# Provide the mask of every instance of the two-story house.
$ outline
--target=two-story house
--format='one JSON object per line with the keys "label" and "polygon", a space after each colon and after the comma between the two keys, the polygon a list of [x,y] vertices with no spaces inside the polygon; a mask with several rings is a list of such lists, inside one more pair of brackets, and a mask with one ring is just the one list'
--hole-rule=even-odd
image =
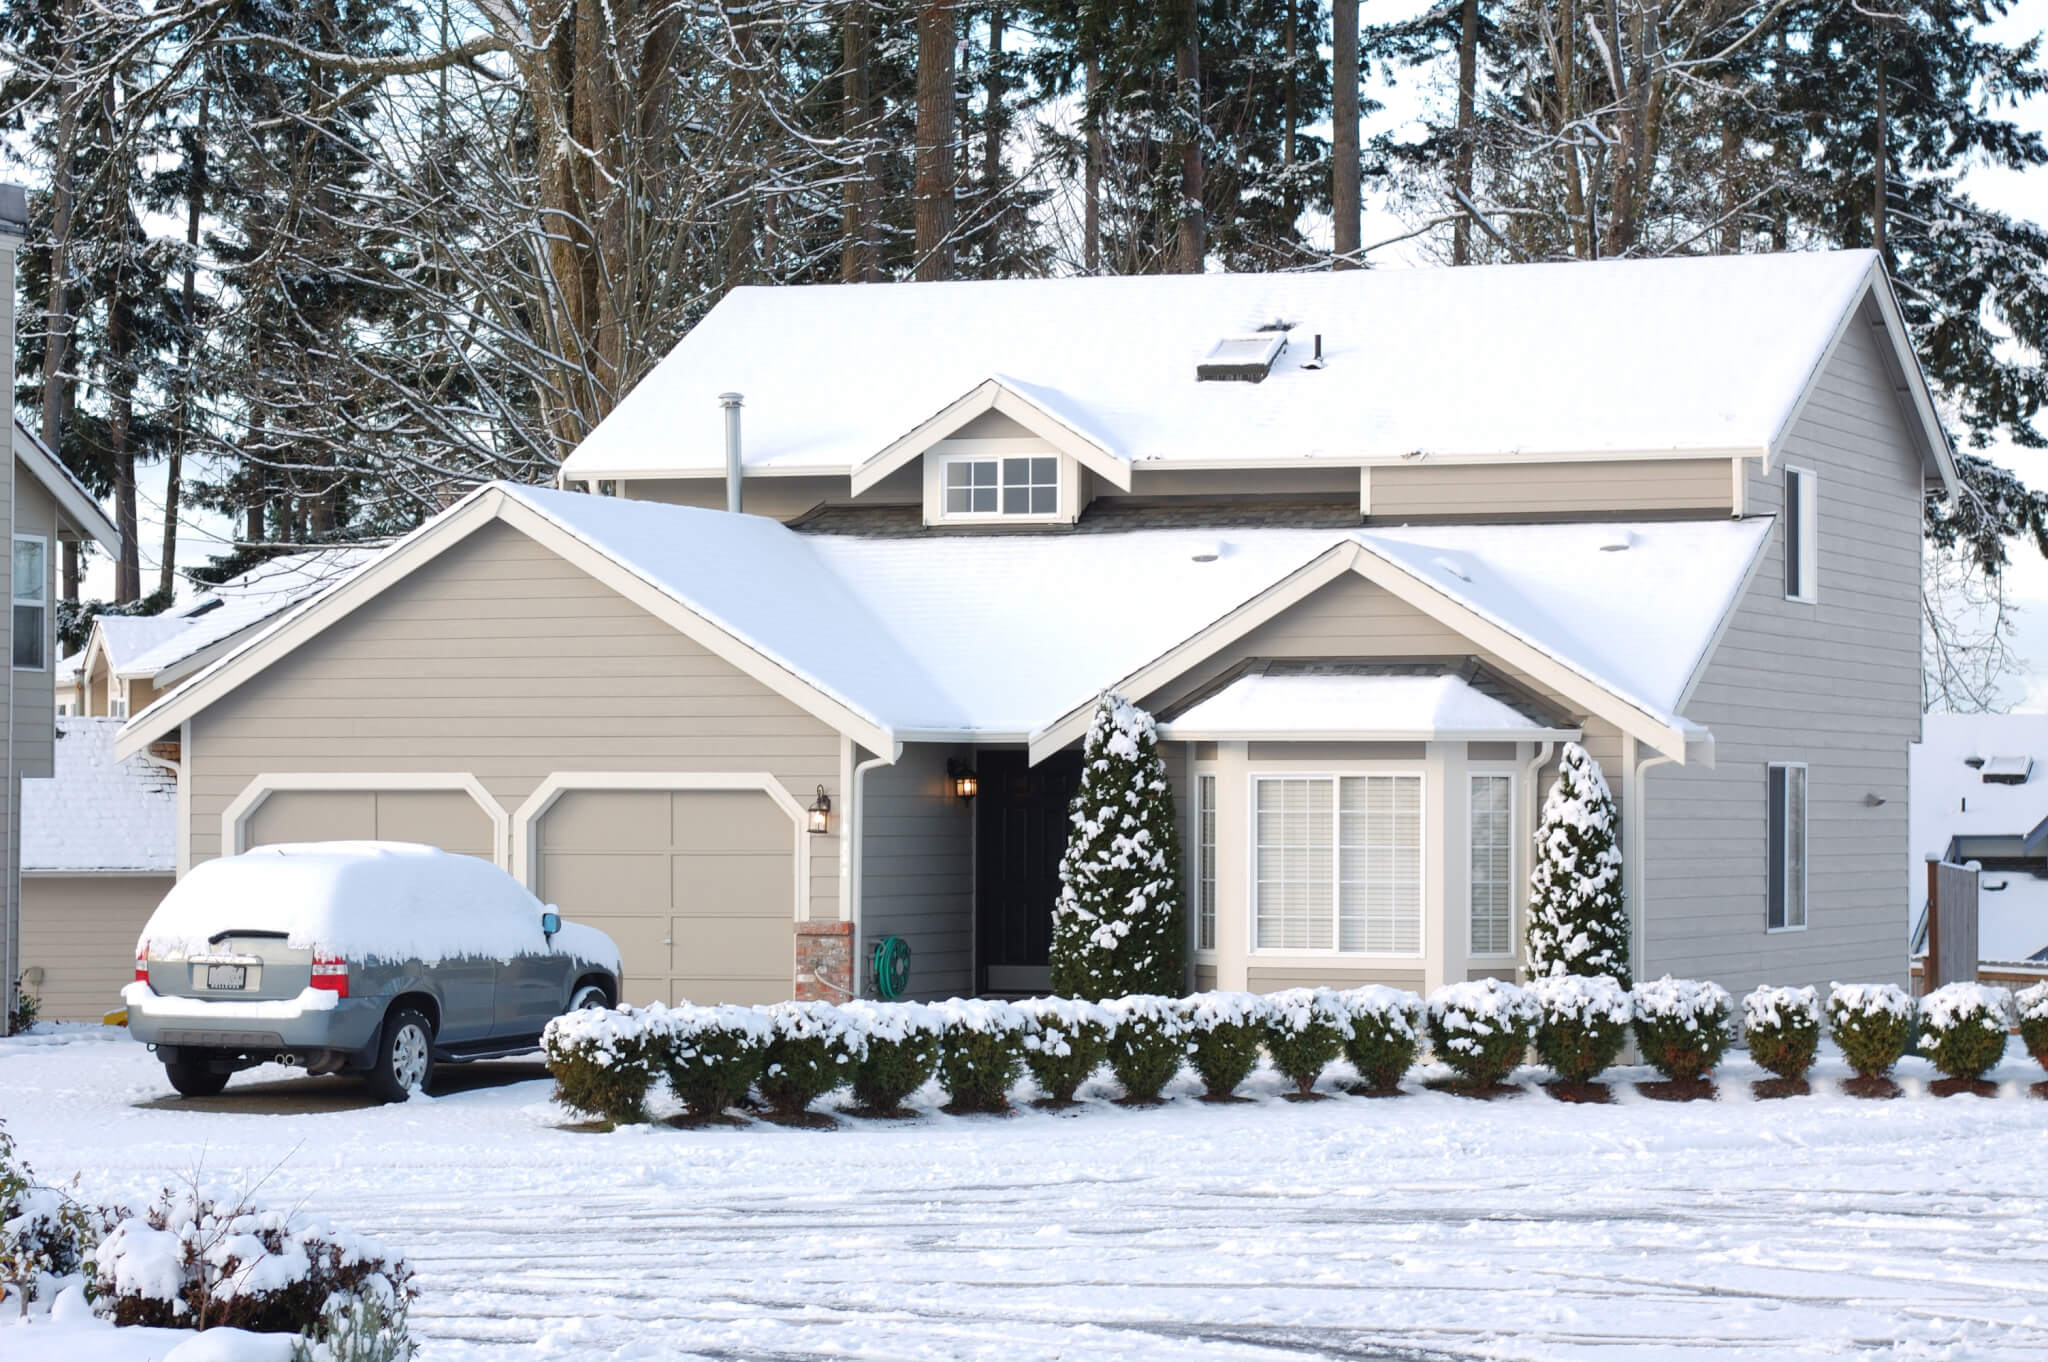
{"label": "two-story house", "polygon": [[1729,986],[1907,976],[1898,856],[1906,836],[1907,746],[1919,732],[1919,567],[1923,496],[1953,486],[1954,464],[1877,258],[1849,253],[1273,276],[1202,276],[738,290],[720,303],[564,464],[558,489],[489,485],[130,718],[120,750],[177,742],[181,863],[306,836],[411,837],[494,860],[623,947],[631,998],[756,999],[868,991],[875,942],[909,943],[912,996],[1044,989],[1056,871],[1087,718],[1100,692],[1118,689],[1157,715],[1184,820],[1195,985],[1254,989],[1377,981],[1413,988],[1516,969],[1536,811],[1563,742],[1582,742],[1602,763],[1621,810],[1636,973],[1712,976]]}

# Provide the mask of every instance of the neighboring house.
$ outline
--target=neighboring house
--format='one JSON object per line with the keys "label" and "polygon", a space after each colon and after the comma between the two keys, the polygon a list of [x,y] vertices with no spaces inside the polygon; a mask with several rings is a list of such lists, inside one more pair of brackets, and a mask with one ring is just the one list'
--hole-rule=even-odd
{"label": "neighboring house", "polygon": [[912,945],[912,996],[1044,989],[1057,864],[1091,704],[1114,687],[1157,714],[1184,819],[1195,985],[1258,989],[1378,981],[1414,989],[1516,969],[1536,811],[1563,741],[1582,741],[1603,764],[1621,811],[1636,974],[1688,973],[1746,986],[1907,977],[1897,859],[1907,835],[1907,745],[1918,736],[1921,504],[1955,469],[1876,256],[1853,253],[1457,269],[737,290],[715,308],[563,466],[564,490],[486,486],[131,718],[117,750],[175,752],[182,776],[179,863],[307,836],[410,837],[492,859],[623,947],[630,998],[759,999],[869,991],[868,950],[887,935]]}
{"label": "neighboring house", "polygon": [[[0,800],[6,804],[4,832],[0,832],[0,1032],[14,1005],[20,969],[21,780],[51,775],[54,740],[55,617],[56,561],[64,541],[96,541],[110,553],[118,552],[119,534],[88,492],[26,426],[10,420],[12,456],[0,481],[0,511],[12,547],[1,570],[11,606],[3,624],[8,658],[4,780],[0,780]],[[17,186],[0,185],[0,393],[13,394],[15,259],[27,222],[24,192]]]}
{"label": "neighboring house", "polygon": [[40,1015],[55,1020],[96,1020],[119,1006],[119,989],[132,978],[132,947],[152,910],[175,881],[177,792],[173,771],[145,754],[117,760],[113,747],[122,719],[69,717],[56,721],[54,775],[22,782],[22,972],[25,985],[38,996]]}
{"label": "neighboring house", "polygon": [[1994,714],[1928,714],[1923,721],[1923,739],[1912,748],[1912,832],[1907,863],[1908,923],[1915,955],[1925,952],[1927,900],[1926,857],[1933,854],[1957,864],[1979,863],[1979,963],[1986,968],[2021,965],[2048,967],[2048,715]]}

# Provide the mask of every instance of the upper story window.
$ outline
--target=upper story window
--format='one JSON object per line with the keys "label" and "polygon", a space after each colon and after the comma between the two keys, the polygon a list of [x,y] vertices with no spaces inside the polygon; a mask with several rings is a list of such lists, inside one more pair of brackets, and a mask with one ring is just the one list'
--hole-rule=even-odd
{"label": "upper story window", "polygon": [[991,457],[958,456],[946,459],[942,466],[943,513],[946,518],[1050,517],[1059,513],[1058,460],[1055,456],[1013,456]]}
{"label": "upper story window", "polygon": [[42,670],[47,664],[48,596],[48,541],[40,536],[16,535],[13,541],[12,581],[13,627],[12,663],[16,669]]}
{"label": "upper story window", "polygon": [[1788,467],[1785,471],[1785,537],[1786,599],[1810,602],[1817,600],[1818,510],[1817,478],[1811,471]]}

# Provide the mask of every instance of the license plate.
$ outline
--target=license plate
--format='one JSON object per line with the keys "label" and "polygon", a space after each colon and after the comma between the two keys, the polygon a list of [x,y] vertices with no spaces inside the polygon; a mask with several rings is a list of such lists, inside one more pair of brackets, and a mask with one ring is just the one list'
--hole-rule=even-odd
{"label": "license plate", "polygon": [[246,988],[247,967],[242,965],[208,965],[206,976],[206,986],[213,990],[240,990]]}

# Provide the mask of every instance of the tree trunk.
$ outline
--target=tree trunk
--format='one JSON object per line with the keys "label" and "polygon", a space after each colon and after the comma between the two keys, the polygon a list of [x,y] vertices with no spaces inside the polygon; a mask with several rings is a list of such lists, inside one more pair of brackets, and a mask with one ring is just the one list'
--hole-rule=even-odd
{"label": "tree trunk", "polygon": [[917,108],[915,160],[915,277],[926,282],[951,278],[954,196],[954,120],[956,29],[953,8],[942,0],[925,0],[918,9]]}
{"label": "tree trunk", "polygon": [[850,145],[858,148],[858,166],[848,166],[848,176],[843,192],[841,277],[843,282],[875,282],[880,280],[879,248],[874,236],[875,212],[879,176],[878,153],[869,145],[873,134],[871,100],[873,39],[867,0],[850,0],[844,20],[841,130]]}
{"label": "tree trunk", "polygon": [[1332,0],[1333,82],[1332,190],[1334,267],[1338,268],[1360,268],[1361,227],[1359,75],[1359,29],[1358,0]]}
{"label": "tree trunk", "polygon": [[1472,222],[1464,205],[1472,201],[1476,124],[1477,39],[1479,23],[1478,0],[1463,0],[1460,23],[1457,108],[1458,142],[1454,164],[1454,184],[1461,198],[1461,211],[1453,226],[1453,265],[1462,266],[1471,263]]}
{"label": "tree trunk", "polygon": [[118,272],[108,304],[107,359],[109,387],[108,440],[115,467],[116,525],[121,541],[116,568],[115,601],[121,605],[136,600],[140,594],[139,546],[137,542],[136,462],[132,439],[135,375],[130,307],[123,295],[123,282]]}
{"label": "tree trunk", "polygon": [[1083,260],[1085,272],[1092,275],[1100,272],[1101,261],[1100,222],[1100,186],[1103,162],[1103,149],[1099,118],[1096,109],[1100,79],[1099,57],[1091,55],[1085,60],[1085,156],[1083,201]]}
{"label": "tree trunk", "polygon": [[1185,0],[1182,39],[1176,51],[1175,72],[1178,99],[1181,107],[1180,202],[1178,207],[1177,262],[1179,272],[1194,274],[1203,272],[1206,257],[1205,176],[1203,139],[1204,125],[1200,61],[1200,26],[1198,0]]}
{"label": "tree trunk", "polygon": [[1284,121],[1282,148],[1283,190],[1283,207],[1287,223],[1290,229],[1298,218],[1300,210],[1293,175],[1297,154],[1297,127],[1299,120],[1299,84],[1296,64],[1298,57],[1298,22],[1299,0],[1284,0],[1286,11],[1284,25],[1284,46],[1287,68],[1285,80]]}
{"label": "tree trunk", "polygon": [[1003,171],[1002,146],[1008,123],[1005,94],[1004,49],[1006,18],[1002,4],[996,3],[990,6],[987,63],[984,79],[985,105],[982,186],[984,210],[982,277],[996,279],[1001,272],[1006,210],[1003,204]]}
{"label": "tree trunk", "polygon": [[167,459],[159,590],[167,594],[174,590],[176,579],[176,554],[184,456],[191,437],[196,355],[196,262],[207,183],[208,92],[202,89],[195,128],[189,137],[187,152],[187,252],[182,277],[179,352],[179,382],[177,428]]}
{"label": "tree trunk", "polygon": [[[66,37],[60,55],[58,94],[59,113],[54,147],[51,183],[52,218],[42,382],[41,436],[45,445],[61,459],[64,433],[70,413],[72,393],[66,370],[72,325],[68,291],[71,243],[76,203],[75,148],[77,140],[78,104],[75,6],[67,3],[62,11]],[[63,546],[62,598],[75,603],[79,597],[82,553],[76,541],[66,540]]]}

